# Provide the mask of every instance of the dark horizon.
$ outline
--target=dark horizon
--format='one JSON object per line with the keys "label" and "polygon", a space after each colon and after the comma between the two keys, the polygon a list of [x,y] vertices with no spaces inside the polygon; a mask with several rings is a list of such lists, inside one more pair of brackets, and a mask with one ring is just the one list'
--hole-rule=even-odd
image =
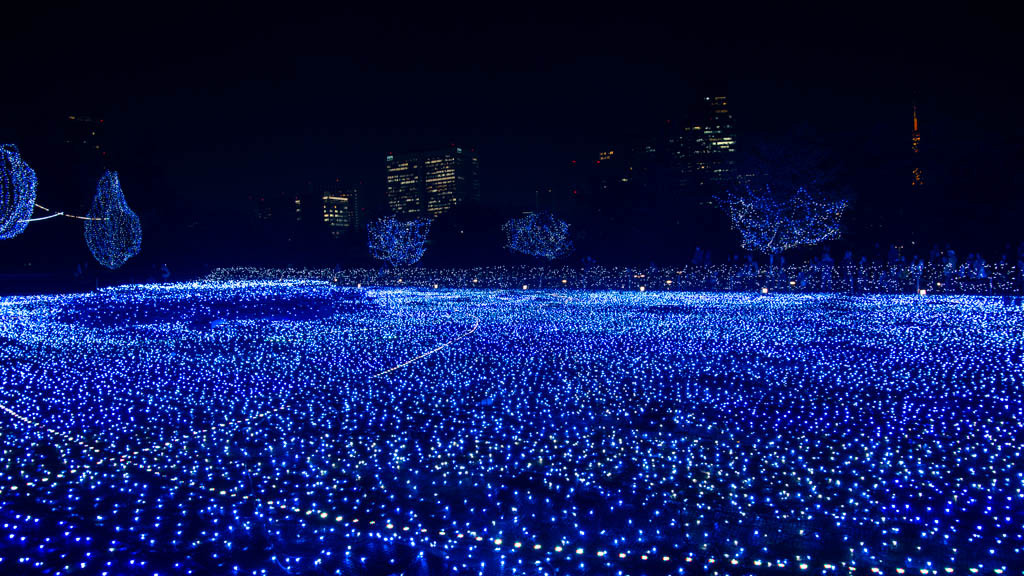
{"label": "dark horizon", "polygon": [[[181,262],[204,255],[217,262],[260,260],[241,239],[255,232],[246,220],[248,196],[300,193],[311,181],[365,182],[370,194],[383,196],[384,155],[456,144],[477,150],[481,162],[482,202],[495,214],[510,216],[531,205],[535,190],[558,185],[568,162],[657,133],[667,121],[678,122],[694,114],[694,102],[706,95],[728,95],[741,149],[745,141],[781,138],[801,126],[816,135],[843,169],[857,211],[848,233],[858,245],[944,238],[966,250],[992,250],[1024,239],[1017,229],[1024,202],[1022,123],[1011,18],[967,8],[961,13],[928,14],[923,8],[879,11],[791,8],[786,12],[679,8],[629,16],[591,11],[514,11],[398,9],[386,15],[341,11],[289,14],[225,8],[159,11],[152,8],[103,8],[81,5],[53,10],[17,7],[0,27],[10,65],[0,103],[0,142],[16,143],[39,174],[39,201],[70,210],[87,209],[94,182],[67,177],[59,125],[70,114],[103,118],[110,168],[119,170],[128,202],[141,217],[145,236],[140,263]],[[931,196],[909,204],[919,228],[898,239],[880,224],[894,195],[908,193],[909,175],[904,169],[911,136],[911,104],[917,103]],[[80,240],[78,229],[65,222],[33,224],[22,236],[5,244],[4,269],[23,269],[23,254],[45,267],[48,254]],[[637,259],[688,260],[693,240],[682,246],[645,251]],[[87,259],[83,246],[74,246],[70,261]],[[337,249],[325,246],[321,259],[331,261]]]}

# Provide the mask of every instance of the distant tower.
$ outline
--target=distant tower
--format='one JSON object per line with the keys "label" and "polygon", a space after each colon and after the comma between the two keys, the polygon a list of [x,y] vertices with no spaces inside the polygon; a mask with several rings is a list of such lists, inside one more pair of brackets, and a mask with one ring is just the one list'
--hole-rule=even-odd
{"label": "distant tower", "polygon": [[920,165],[920,135],[916,104],[913,105],[913,127],[911,143],[912,148],[912,187],[919,188],[924,185],[923,174]]}

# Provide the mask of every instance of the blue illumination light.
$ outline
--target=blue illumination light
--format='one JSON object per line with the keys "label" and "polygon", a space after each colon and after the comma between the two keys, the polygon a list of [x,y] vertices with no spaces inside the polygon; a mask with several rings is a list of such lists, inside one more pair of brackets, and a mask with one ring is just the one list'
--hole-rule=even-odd
{"label": "blue illumination light", "polygon": [[0,572],[159,574],[651,574],[706,573],[925,574],[1018,573],[1024,542],[1024,361],[1024,311],[997,298],[953,296],[871,296],[553,291],[344,289],[325,282],[217,282],[123,287],[84,294],[1,298],[0,313]]}
{"label": "blue illumination light", "polygon": [[84,224],[86,242],[92,254],[100,264],[110,269],[119,268],[129,259],[140,252],[142,237],[141,225],[138,217],[128,206],[121,189],[117,173],[107,171],[98,182],[96,194]]}
{"label": "blue illumination light", "polygon": [[21,157],[16,146],[12,144],[0,144],[0,239],[11,239],[24,231],[33,212],[36,197],[37,179],[35,173]]}
{"label": "blue illumination light", "polygon": [[522,217],[509,219],[502,227],[506,235],[506,246],[509,250],[537,258],[552,261],[569,255],[573,250],[573,244],[569,236],[570,224],[546,212],[528,214]]}
{"label": "blue illumination light", "polygon": [[368,224],[368,247],[371,254],[374,258],[385,261],[394,267],[415,265],[420,260],[425,252],[425,244],[430,228],[430,221],[425,219],[416,219],[404,222],[391,215],[377,220]]}
{"label": "blue illumination light", "polygon": [[758,191],[748,188],[745,194],[729,194],[721,201],[730,217],[734,228],[740,233],[742,248],[767,254],[775,255],[787,250],[801,246],[808,246],[839,238],[841,218],[848,203],[842,199],[832,201],[813,197],[806,189],[800,188],[790,195],[776,193],[769,189]]}

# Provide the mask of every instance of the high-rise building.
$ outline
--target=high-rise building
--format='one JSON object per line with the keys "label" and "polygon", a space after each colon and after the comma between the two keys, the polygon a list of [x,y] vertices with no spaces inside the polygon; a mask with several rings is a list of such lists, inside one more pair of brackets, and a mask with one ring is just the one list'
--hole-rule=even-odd
{"label": "high-rise building", "polygon": [[729,110],[727,98],[723,96],[705,97],[706,113],[707,117],[703,132],[703,140],[706,152],[706,162],[704,168],[707,182],[720,187],[730,185],[735,178],[736,166],[735,154],[736,150],[736,142],[732,116]]}
{"label": "high-rise building", "polygon": [[339,238],[346,232],[357,229],[362,223],[361,203],[360,201],[361,191],[359,187],[345,187],[336,182],[322,187],[322,195],[323,221],[332,237]]}
{"label": "high-rise building", "polygon": [[665,139],[665,160],[674,174],[674,187],[685,196],[704,197],[732,186],[737,179],[736,140],[732,117],[726,96],[705,97],[702,106],[704,111],[687,124],[670,132]]}
{"label": "high-rise building", "polygon": [[741,179],[733,119],[725,96],[702,98],[696,113],[682,123],[669,121],[645,137],[596,150],[590,158],[571,161],[565,171],[565,180],[560,187],[564,192],[558,195],[568,209],[576,212],[579,218],[595,218],[604,221],[604,226],[632,226],[635,239],[645,237],[644,223],[662,219],[703,225],[715,203],[715,197],[733,188]]}
{"label": "high-rise building", "polygon": [[666,139],[667,162],[674,168],[676,184],[677,190],[691,196],[705,185],[708,168],[708,147],[706,143],[704,125],[693,125],[682,127]]}
{"label": "high-rise building", "polygon": [[387,175],[386,190],[388,206],[391,211],[400,216],[420,216],[424,210],[424,190],[420,158],[412,155],[406,155],[399,157],[388,154],[387,159]]}
{"label": "high-rise building", "polygon": [[479,161],[475,154],[460,147],[453,146],[442,150],[387,156],[387,199],[390,210],[399,216],[419,217],[423,216],[432,218],[445,213],[466,200],[480,200]]}

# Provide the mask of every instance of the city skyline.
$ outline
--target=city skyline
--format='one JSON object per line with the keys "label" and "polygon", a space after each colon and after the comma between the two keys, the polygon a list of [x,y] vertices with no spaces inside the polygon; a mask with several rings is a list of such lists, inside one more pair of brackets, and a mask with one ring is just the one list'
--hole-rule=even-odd
{"label": "city skyline", "polygon": [[387,204],[391,213],[403,217],[423,217],[434,218],[447,212],[466,201],[481,201],[481,187],[479,173],[479,159],[474,150],[461,147],[454,144],[446,148],[418,152],[388,153],[386,157],[386,174],[385,187]]}
{"label": "city skyline", "polygon": [[[580,165],[608,151],[634,159],[630,185],[658,202],[665,175],[645,168],[667,153],[666,130],[693,125],[711,97],[727,97],[728,114],[721,137],[702,130],[678,131],[674,144],[680,151],[717,138],[715,146],[735,144],[737,159],[755,142],[787,143],[795,132],[830,158],[852,197],[848,237],[857,244],[927,241],[970,243],[980,251],[1012,240],[1024,195],[1012,193],[1022,183],[1021,112],[1015,105],[1016,81],[1003,73],[1008,52],[1000,18],[971,11],[954,19],[894,9],[883,18],[856,12],[844,16],[860,25],[828,30],[834,12],[792,8],[792,13],[766,14],[745,10],[727,16],[711,8],[640,12],[621,19],[566,10],[540,20],[521,13],[496,22],[474,11],[451,14],[412,10],[396,16],[340,10],[272,18],[262,13],[213,9],[200,21],[175,12],[142,26],[132,26],[134,11],[77,7],[45,12],[19,5],[9,21],[18,23],[3,40],[14,55],[8,88],[0,92],[0,141],[16,143],[40,175],[40,202],[80,213],[87,206],[102,168],[118,169],[126,196],[132,200],[153,243],[143,257],[158,261],[247,254],[254,216],[249,197],[288,204],[306,193],[307,182],[363,183],[364,212],[378,214],[387,197],[382,175],[387,153],[435,149],[453,144],[474,149],[480,160],[481,201],[502,215],[572,203],[573,159]],[[102,119],[102,162],[75,164],[64,146],[67,117]],[[710,215],[704,207],[669,222],[633,226],[661,230],[647,241],[692,245]],[[41,262],[48,251],[25,242],[3,265],[15,268]],[[907,142],[911,105],[920,123],[920,154],[913,155]],[[618,237],[624,222],[592,220],[593,236]],[[219,41],[223,28],[248,31],[229,45]],[[647,218],[643,198],[629,206],[630,217]],[[926,187],[908,192],[912,170],[919,170]],[[678,28],[681,17],[714,25]],[[299,199],[304,213],[323,199]],[[177,30],[189,31],[192,43],[177,41]],[[71,250],[68,264],[88,255]],[[53,225],[54,236],[72,235]],[[112,34],[90,34],[109,25]],[[674,258],[667,248],[657,258]],[[962,34],[947,34],[957,24]]]}

